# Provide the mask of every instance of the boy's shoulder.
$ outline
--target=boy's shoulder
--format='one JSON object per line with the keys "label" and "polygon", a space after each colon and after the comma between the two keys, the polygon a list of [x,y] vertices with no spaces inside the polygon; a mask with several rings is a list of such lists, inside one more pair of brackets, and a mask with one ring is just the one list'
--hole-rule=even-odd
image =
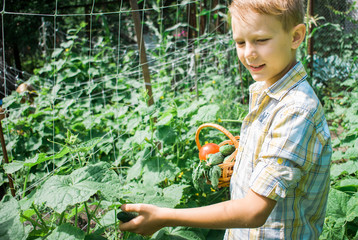
{"label": "boy's shoulder", "polygon": [[287,74],[274,85],[269,89],[268,94],[271,97],[284,104],[293,106],[306,108],[314,111],[321,106],[319,99],[316,94],[314,90],[307,80],[307,74],[302,63],[298,62]]}
{"label": "boy's shoulder", "polygon": [[319,99],[311,85],[310,85],[306,79],[299,82],[292,88],[282,95],[278,104],[279,108],[289,108],[298,112],[306,112],[314,115],[318,112],[322,112],[322,106]]}

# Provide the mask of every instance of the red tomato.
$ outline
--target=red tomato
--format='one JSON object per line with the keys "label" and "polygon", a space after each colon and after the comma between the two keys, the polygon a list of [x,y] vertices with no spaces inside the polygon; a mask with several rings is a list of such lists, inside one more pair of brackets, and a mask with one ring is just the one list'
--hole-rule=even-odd
{"label": "red tomato", "polygon": [[201,147],[201,149],[199,151],[199,159],[201,160],[205,160],[207,159],[207,155],[212,154],[219,152],[219,148],[220,148],[217,144],[213,143],[208,143]]}

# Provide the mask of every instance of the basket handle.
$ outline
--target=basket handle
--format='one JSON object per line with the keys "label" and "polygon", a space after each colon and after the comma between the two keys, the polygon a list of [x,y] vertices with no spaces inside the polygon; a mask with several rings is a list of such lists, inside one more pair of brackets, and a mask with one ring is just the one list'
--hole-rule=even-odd
{"label": "basket handle", "polygon": [[230,140],[228,143],[232,143],[235,147],[237,149],[239,145],[239,142],[236,140],[240,137],[235,137],[227,130],[223,127],[217,124],[211,123],[207,123],[200,125],[196,132],[195,138],[196,144],[200,152],[201,146],[199,139],[199,135],[201,130],[206,127],[211,127],[216,129],[224,133]]}

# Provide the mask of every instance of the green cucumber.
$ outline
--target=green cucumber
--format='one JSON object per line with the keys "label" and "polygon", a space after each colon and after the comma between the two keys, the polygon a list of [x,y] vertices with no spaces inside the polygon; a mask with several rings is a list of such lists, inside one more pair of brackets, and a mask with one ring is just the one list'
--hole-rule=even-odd
{"label": "green cucumber", "polygon": [[207,165],[217,165],[223,162],[224,161],[224,157],[219,151],[218,153],[212,154],[209,156],[208,162],[207,160]]}
{"label": "green cucumber", "polygon": [[235,150],[235,146],[231,145],[224,145],[222,146],[221,146],[219,150],[222,155],[227,156],[231,155]]}
{"label": "green cucumber", "polygon": [[127,222],[128,222],[138,216],[138,214],[137,213],[127,212],[122,211],[118,213],[117,214],[117,219],[124,223]]}

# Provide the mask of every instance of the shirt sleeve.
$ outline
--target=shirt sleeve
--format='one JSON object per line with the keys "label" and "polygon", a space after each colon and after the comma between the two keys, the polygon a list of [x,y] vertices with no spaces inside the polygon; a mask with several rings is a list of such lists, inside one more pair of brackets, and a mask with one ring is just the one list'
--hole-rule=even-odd
{"label": "shirt sleeve", "polygon": [[274,117],[267,134],[263,141],[263,143],[257,164],[250,180],[250,188],[257,193],[261,195],[277,201],[280,198],[285,198],[289,190],[295,187],[301,179],[303,174],[307,173],[317,157],[323,146],[316,132],[312,111],[299,107],[286,107],[279,111]]}

